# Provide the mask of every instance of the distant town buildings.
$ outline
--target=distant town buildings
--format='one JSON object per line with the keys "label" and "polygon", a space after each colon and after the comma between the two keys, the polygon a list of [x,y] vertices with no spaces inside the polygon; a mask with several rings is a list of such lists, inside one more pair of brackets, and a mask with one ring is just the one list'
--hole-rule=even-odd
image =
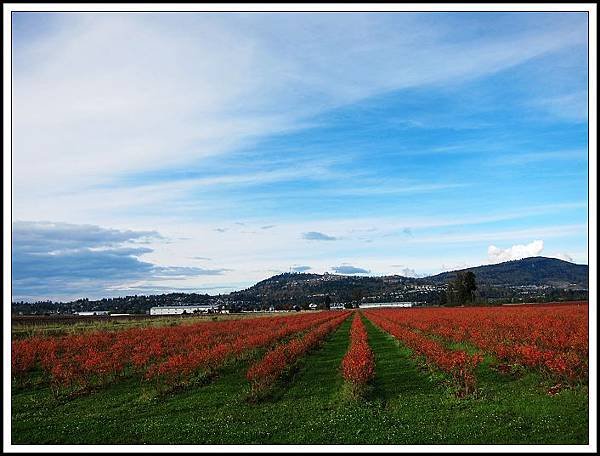
{"label": "distant town buildings", "polygon": [[162,306],[152,307],[150,310],[150,315],[174,315],[191,314],[204,313],[219,312],[218,306],[199,304],[201,305],[186,305],[182,306],[178,305],[172,306]]}

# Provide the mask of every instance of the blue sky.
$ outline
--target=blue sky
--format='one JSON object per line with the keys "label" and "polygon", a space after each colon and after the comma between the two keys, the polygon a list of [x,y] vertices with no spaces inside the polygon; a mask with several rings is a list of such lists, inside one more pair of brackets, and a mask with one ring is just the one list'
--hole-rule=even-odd
{"label": "blue sky", "polygon": [[583,13],[131,14],[13,13],[13,299],[64,299],[184,290],[220,293],[242,288],[279,272],[293,270],[318,273],[427,275],[450,269],[541,254],[587,264],[587,74],[587,16]]}

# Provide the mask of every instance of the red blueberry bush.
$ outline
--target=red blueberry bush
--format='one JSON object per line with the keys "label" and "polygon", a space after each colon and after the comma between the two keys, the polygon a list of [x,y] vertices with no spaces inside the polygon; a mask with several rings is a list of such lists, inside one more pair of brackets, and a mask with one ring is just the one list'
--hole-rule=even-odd
{"label": "red blueberry bush", "polygon": [[350,331],[350,345],[348,350],[342,361],[342,374],[349,387],[352,396],[362,396],[368,383],[374,378],[375,372],[375,363],[373,353],[369,345],[367,332],[358,312],[353,319]]}

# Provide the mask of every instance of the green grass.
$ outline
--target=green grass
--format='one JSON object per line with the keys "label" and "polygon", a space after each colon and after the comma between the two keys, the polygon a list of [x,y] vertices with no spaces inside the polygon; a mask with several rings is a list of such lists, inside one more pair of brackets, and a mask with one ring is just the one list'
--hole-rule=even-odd
{"label": "green grass", "polygon": [[349,401],[342,395],[343,383],[339,366],[348,346],[348,335],[351,319],[347,319],[321,348],[306,356],[286,379],[278,384],[272,396],[256,405],[246,401],[249,385],[245,378],[246,364],[229,366],[213,383],[157,398],[144,394],[139,380],[131,379],[87,396],[61,402],[51,399],[47,388],[13,392],[12,443],[113,444],[395,444],[497,444],[502,443],[545,444],[555,443],[588,444],[588,397],[585,385],[562,391],[556,396],[546,395],[542,378],[533,372],[517,378],[498,375],[484,364],[478,369],[479,393],[467,399],[459,399],[436,377],[421,369],[409,350],[365,320],[371,345],[376,357],[376,376],[372,390],[365,400]]}

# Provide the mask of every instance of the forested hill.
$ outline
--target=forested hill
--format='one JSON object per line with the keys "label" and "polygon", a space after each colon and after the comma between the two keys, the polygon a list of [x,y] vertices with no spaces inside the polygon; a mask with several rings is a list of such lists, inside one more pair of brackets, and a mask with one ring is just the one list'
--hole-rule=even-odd
{"label": "forested hill", "polygon": [[328,295],[337,302],[343,302],[355,300],[368,296],[380,296],[386,299],[394,299],[394,293],[412,286],[416,286],[420,283],[420,279],[398,276],[352,276],[332,274],[288,273],[283,273],[264,280],[243,291],[231,293],[231,295],[243,300],[258,301],[269,303],[283,302],[287,300],[296,302],[311,301],[320,301],[321,297]]}
{"label": "forested hill", "polygon": [[531,257],[523,259],[447,272],[427,277],[417,278],[398,276],[349,276],[333,274],[289,273],[280,274],[259,282],[246,290],[234,294],[261,296],[286,295],[299,293],[308,294],[318,293],[351,295],[353,290],[361,289],[365,291],[376,292],[390,291],[396,288],[411,285],[444,285],[453,280],[458,272],[471,271],[475,273],[477,283],[481,285],[498,286],[519,286],[588,287],[588,265],[579,265],[558,259],[542,257]]}
{"label": "forested hill", "polygon": [[[333,274],[287,273],[276,275],[260,282],[245,290],[230,294],[236,299],[268,305],[288,303],[301,304],[309,302],[321,302],[326,295],[338,302],[363,300],[372,301],[416,301],[430,303],[437,303],[447,284],[454,279],[458,270],[427,277],[417,278],[398,276],[348,276]],[[581,298],[585,296],[588,285],[588,266],[575,264],[552,258],[533,257],[519,260],[470,268],[461,271],[474,271],[480,296],[486,298],[561,299],[571,297]],[[521,287],[529,289],[524,292]]]}
{"label": "forested hill", "polygon": [[[554,258],[538,257],[530,257],[524,259],[489,265],[468,268],[461,271],[472,271],[475,275],[478,283],[493,286],[540,286],[565,287],[574,286],[588,288],[588,265],[580,265]],[[424,279],[435,284],[444,284],[454,279],[458,271],[451,271],[428,277]]]}

